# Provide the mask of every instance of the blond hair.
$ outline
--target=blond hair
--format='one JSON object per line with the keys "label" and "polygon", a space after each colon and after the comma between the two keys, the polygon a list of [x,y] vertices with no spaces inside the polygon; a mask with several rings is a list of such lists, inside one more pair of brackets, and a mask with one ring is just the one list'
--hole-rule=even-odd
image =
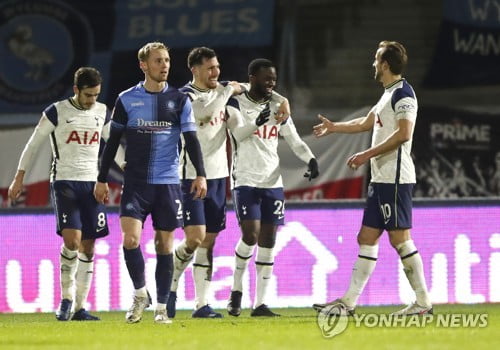
{"label": "blond hair", "polygon": [[141,48],[139,49],[138,54],[138,60],[142,62],[143,62],[147,61],[152,50],[164,50],[169,51],[169,48],[164,44],[160,42],[151,42],[146,44]]}

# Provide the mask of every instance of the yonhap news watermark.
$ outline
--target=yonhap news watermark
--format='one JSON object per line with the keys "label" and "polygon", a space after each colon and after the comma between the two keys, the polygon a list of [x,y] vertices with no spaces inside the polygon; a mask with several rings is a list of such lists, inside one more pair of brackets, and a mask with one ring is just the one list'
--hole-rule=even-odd
{"label": "yonhap news watermark", "polygon": [[372,328],[378,327],[389,328],[422,328],[426,327],[443,328],[484,328],[488,326],[488,313],[450,313],[436,314],[414,315],[409,316],[405,315],[381,314],[372,313],[348,315],[346,309],[334,304],[327,306],[320,311],[317,316],[317,323],[324,338],[331,338],[344,332],[350,327],[361,328],[359,327]]}

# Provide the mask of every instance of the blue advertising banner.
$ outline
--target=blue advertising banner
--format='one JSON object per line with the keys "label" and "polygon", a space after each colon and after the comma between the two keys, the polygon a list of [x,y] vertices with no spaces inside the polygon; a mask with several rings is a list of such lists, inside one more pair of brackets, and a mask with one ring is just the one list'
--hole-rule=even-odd
{"label": "blue advertising banner", "polygon": [[39,113],[51,103],[72,95],[73,74],[80,66],[92,66],[100,70],[104,80],[99,100],[112,108],[118,93],[144,79],[137,62],[137,50],[149,41],[161,41],[171,48],[172,66],[169,77],[169,83],[177,87],[185,84],[192,77],[185,64],[188,50],[195,46],[208,46],[216,49],[225,74],[220,77],[229,80],[246,79],[246,67],[250,59],[257,57],[272,58],[269,54],[273,38],[274,0],[91,0],[8,0],[0,2],[0,113]]}
{"label": "blue advertising banner", "polygon": [[485,85],[498,84],[500,80],[500,70],[498,66],[500,59],[500,0],[445,0],[443,19],[433,61],[424,83],[430,87],[457,87],[471,85]]}
{"label": "blue advertising banner", "polygon": [[152,37],[165,42],[171,47],[214,46],[263,46],[271,44],[273,35],[274,0],[174,0],[170,1],[130,0],[116,1],[116,19],[113,49],[118,50],[126,50],[135,49],[147,40]]}

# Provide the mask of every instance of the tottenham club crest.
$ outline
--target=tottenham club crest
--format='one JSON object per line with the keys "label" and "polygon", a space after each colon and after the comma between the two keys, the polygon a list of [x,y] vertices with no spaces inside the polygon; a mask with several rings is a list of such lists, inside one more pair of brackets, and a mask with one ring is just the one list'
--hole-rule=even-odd
{"label": "tottenham club crest", "polygon": [[0,98],[11,103],[25,106],[45,104],[49,103],[66,93],[77,68],[87,65],[93,45],[92,30],[85,17],[72,7],[60,1],[52,0],[27,0],[23,1],[2,1],[0,7],[0,87]]}

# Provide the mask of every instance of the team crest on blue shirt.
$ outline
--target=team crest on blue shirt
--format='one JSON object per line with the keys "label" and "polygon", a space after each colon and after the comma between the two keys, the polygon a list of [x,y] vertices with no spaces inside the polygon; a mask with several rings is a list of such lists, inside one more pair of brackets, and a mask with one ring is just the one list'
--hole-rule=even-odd
{"label": "team crest on blue shirt", "polygon": [[169,100],[166,104],[167,109],[172,110],[176,109],[175,108],[175,102],[170,100],[170,102]]}

